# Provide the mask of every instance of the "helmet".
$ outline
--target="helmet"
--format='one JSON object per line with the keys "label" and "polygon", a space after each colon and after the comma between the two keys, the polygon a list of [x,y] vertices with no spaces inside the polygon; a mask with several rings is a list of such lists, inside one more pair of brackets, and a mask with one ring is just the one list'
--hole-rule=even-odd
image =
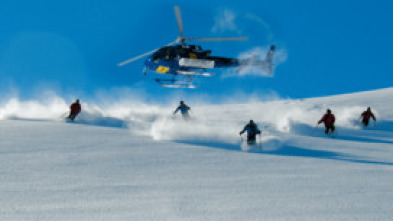
{"label": "helmet", "polygon": [[250,124],[253,124],[254,123],[253,120],[250,120]]}
{"label": "helmet", "polygon": [[184,100],[183,102],[181,99],[180,104],[184,104]]}
{"label": "helmet", "polygon": [[76,103],[79,103],[80,102],[79,99],[76,99]]}
{"label": "helmet", "polygon": [[327,109],[327,113],[330,114],[331,112],[331,110],[329,109]]}

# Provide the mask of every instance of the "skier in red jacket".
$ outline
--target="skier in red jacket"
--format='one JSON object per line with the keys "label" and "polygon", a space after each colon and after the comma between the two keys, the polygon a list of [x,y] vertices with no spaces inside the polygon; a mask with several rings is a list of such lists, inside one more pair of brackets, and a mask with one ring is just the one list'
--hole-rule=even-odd
{"label": "skier in red jacket", "polygon": [[335,116],[332,114],[330,109],[327,109],[327,113],[318,121],[318,125],[319,124],[323,122],[324,122],[325,126],[325,134],[328,134],[330,129],[330,133],[333,133],[335,130],[335,125],[334,127],[335,120]]}
{"label": "skier in red jacket", "polygon": [[73,120],[75,119],[77,115],[81,112],[81,106],[78,98],[75,102],[70,105],[70,113],[68,117],[68,119]]}
{"label": "skier in red jacket", "polygon": [[366,128],[368,125],[371,117],[372,119],[373,117],[374,122],[376,121],[376,117],[375,116],[371,110],[371,109],[369,106],[366,111],[365,111],[361,114],[362,122]]}

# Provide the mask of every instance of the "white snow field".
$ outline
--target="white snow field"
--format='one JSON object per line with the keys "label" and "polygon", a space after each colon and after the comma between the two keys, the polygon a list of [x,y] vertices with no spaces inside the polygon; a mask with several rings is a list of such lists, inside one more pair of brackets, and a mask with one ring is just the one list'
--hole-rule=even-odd
{"label": "white snow field", "polygon": [[[180,116],[171,117],[174,107],[165,107],[146,105],[111,105],[110,109],[82,102],[84,113],[73,123],[66,123],[59,118],[68,107],[62,99],[56,99],[46,102],[9,100],[3,103],[0,109],[0,194],[0,220],[81,220],[85,221],[114,220],[196,220],[357,220],[393,220],[393,88],[374,91],[320,98],[221,105],[196,105],[186,101],[192,108],[192,120],[184,122]],[[247,150],[241,150],[239,132],[251,118],[263,129],[263,151],[257,147]],[[335,139],[324,135],[323,126],[314,127],[329,107],[336,116],[337,133]],[[356,119],[369,105],[377,116],[376,126],[372,122],[369,128],[362,128]]]}

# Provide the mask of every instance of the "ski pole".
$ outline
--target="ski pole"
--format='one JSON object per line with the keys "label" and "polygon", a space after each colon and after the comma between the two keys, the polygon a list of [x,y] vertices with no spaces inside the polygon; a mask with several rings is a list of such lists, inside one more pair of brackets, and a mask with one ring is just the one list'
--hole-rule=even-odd
{"label": "ski pole", "polygon": [[[195,118],[195,115],[191,109],[189,110],[193,117]],[[191,117],[191,116],[190,115],[190,117]]]}
{"label": "ski pole", "polygon": [[314,129],[312,133],[312,137],[313,136],[315,135],[317,131],[316,130],[319,126],[319,124],[316,124],[314,127]]}
{"label": "ski pole", "polygon": [[263,150],[262,145],[262,131],[259,135],[260,140],[259,138],[260,141],[260,145],[258,146],[260,146],[260,150]]}
{"label": "ski pole", "polygon": [[66,116],[69,112],[66,112],[62,114],[59,118],[62,118]]}
{"label": "ski pole", "polygon": [[364,127],[364,123],[362,123],[362,116],[360,116],[356,122],[356,124],[362,126],[363,125]]}

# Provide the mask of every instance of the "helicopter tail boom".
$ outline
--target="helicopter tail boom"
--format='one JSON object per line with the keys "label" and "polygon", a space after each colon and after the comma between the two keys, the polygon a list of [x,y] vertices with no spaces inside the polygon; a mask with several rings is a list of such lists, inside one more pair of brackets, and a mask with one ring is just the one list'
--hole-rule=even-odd
{"label": "helicopter tail boom", "polygon": [[237,72],[241,72],[242,71],[249,66],[258,66],[262,68],[264,70],[270,75],[272,75],[274,70],[273,57],[275,50],[275,46],[271,44],[270,49],[265,59],[266,60],[257,60],[254,58],[247,59],[243,60],[240,60],[239,63],[240,67],[237,70]]}

